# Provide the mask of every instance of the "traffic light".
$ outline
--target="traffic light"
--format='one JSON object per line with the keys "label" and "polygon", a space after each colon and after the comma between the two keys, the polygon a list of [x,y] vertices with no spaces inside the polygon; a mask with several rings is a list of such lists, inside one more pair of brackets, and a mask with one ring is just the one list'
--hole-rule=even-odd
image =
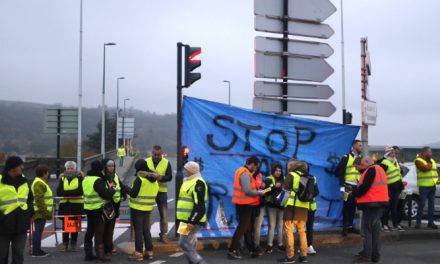
{"label": "traffic light", "polygon": [[344,112],[343,120],[343,124],[352,124],[352,113],[348,112]]}
{"label": "traffic light", "polygon": [[201,48],[199,47],[192,47],[188,45],[185,45],[185,57],[184,86],[186,88],[190,86],[195,82],[201,78],[201,73],[193,73],[192,71],[197,68],[201,66],[201,61],[197,56],[201,54]]}
{"label": "traffic light", "polygon": [[188,162],[189,152],[189,148],[186,146],[185,145],[182,149],[183,157],[183,165],[187,163]]}

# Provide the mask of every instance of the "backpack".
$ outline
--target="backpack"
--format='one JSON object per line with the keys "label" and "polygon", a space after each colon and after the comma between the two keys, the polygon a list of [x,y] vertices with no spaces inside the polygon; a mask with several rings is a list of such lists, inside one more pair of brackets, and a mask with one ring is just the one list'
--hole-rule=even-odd
{"label": "backpack", "polygon": [[315,183],[316,183],[315,177],[309,174],[303,174],[305,175],[301,175],[298,189],[296,191],[296,196],[300,201],[305,202],[310,202],[313,200],[314,196]]}

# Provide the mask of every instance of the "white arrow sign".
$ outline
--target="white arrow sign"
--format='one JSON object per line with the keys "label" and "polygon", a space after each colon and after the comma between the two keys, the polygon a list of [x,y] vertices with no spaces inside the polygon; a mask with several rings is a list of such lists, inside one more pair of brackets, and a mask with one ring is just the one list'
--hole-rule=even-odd
{"label": "white arrow sign", "polygon": [[[318,82],[322,82],[328,78],[334,71],[332,67],[323,59],[319,58],[288,57],[288,68],[287,77],[291,80],[297,80]],[[264,54],[256,51],[255,56],[255,77],[260,78],[282,78],[282,57],[280,56]]]}
{"label": "white arrow sign", "polygon": [[[326,39],[330,38],[334,33],[333,29],[329,25],[296,21],[288,21],[288,34],[293,35]],[[259,15],[255,15],[255,30],[260,31],[275,33],[283,33],[283,21],[276,19],[272,19]]]}
{"label": "white arrow sign", "polygon": [[[315,99],[329,99],[334,93],[330,86],[326,85],[303,84],[299,83],[289,83],[287,97],[292,98]],[[283,97],[282,83],[257,81],[254,84],[254,92],[255,96],[260,97]]]}
{"label": "white arrow sign", "polygon": [[[329,45],[325,43],[305,41],[295,40],[288,40],[288,55],[308,56],[312,57],[327,58],[333,54],[334,50]],[[258,35],[255,39],[255,50],[260,52],[277,55],[283,55],[283,39],[278,38],[260,37]]]}
{"label": "white arrow sign", "polygon": [[[328,0],[288,0],[288,15],[290,19],[301,20],[315,22],[322,22],[334,13],[336,12],[336,7]],[[283,15],[283,0],[254,0],[254,13],[257,15],[263,15],[272,16],[281,19]]]}
{"label": "white arrow sign", "polygon": [[[308,115],[328,117],[332,115],[336,110],[333,104],[329,102],[314,101],[288,100],[287,109],[288,114],[304,115]],[[268,98],[254,97],[253,102],[253,109],[259,111],[274,113],[282,113],[282,100],[280,99]]]}

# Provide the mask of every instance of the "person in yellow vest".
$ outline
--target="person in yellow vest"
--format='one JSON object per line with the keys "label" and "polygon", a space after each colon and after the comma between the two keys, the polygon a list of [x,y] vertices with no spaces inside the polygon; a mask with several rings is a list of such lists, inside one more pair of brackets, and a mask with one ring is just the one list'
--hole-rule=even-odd
{"label": "person in yellow vest", "polygon": [[[151,226],[151,214],[159,189],[159,185],[157,180],[159,176],[155,173],[147,172],[147,166],[144,159],[138,159],[135,164],[137,178],[133,182],[131,188],[127,188],[127,192],[130,196],[129,203],[132,225],[134,230],[135,240],[135,251],[130,255],[129,259],[133,261],[141,261],[145,259],[153,260],[153,244],[150,230]],[[145,244],[145,253],[143,250]]]}
{"label": "person in yellow vest", "polygon": [[306,162],[294,160],[288,162],[287,169],[288,174],[286,175],[283,188],[285,190],[290,192],[290,196],[284,208],[284,230],[286,238],[286,256],[283,258],[277,261],[281,263],[295,263],[294,248],[294,229],[296,228],[300,243],[300,255],[298,260],[303,263],[308,262],[307,257],[307,238],[305,230],[305,226],[307,219],[310,205],[309,202],[304,202],[299,200],[296,193],[299,187],[301,176],[308,174],[308,166]]}
{"label": "person in yellow vest", "polygon": [[[363,145],[360,140],[354,140],[352,144],[351,151],[342,157],[336,169],[335,173],[339,180],[340,189],[341,193],[347,193],[352,191],[357,188],[357,185],[360,177],[360,173],[356,169],[353,163],[356,158],[361,156]],[[342,235],[347,237],[347,233],[352,233],[359,234],[359,230],[355,228],[354,223],[354,219],[356,211],[356,201],[353,196],[349,196],[344,202],[343,211],[343,223]]]}
{"label": "person in yellow vest", "polygon": [[23,255],[25,247],[26,239],[31,217],[33,214],[33,197],[30,185],[23,173],[23,162],[21,158],[16,156],[10,156],[6,161],[2,174],[0,174],[0,263],[8,263],[9,254],[10,250],[12,254],[12,259],[11,263],[22,264],[24,261]]}
{"label": "person in yellow vest", "polygon": [[316,251],[313,246],[313,242],[314,226],[315,215],[317,208],[316,198],[319,194],[319,190],[316,177],[315,178],[314,176],[315,180],[314,199],[310,202],[309,207],[306,225],[307,245],[308,246],[307,250],[307,254],[310,255],[316,255]]}
{"label": "person in yellow vest", "polygon": [[428,228],[438,229],[434,222],[434,204],[435,200],[436,184],[439,184],[440,181],[439,176],[437,165],[434,159],[432,159],[432,151],[430,147],[424,147],[422,151],[414,161],[416,167],[417,177],[417,185],[419,188],[419,205],[417,215],[416,225],[415,228],[420,228],[425,204],[426,200],[428,201]]}
{"label": "person in yellow vest", "polygon": [[396,158],[396,152],[394,147],[387,145],[385,148],[385,152],[384,157],[376,162],[378,164],[384,169],[387,175],[388,181],[388,190],[390,207],[384,210],[384,214],[381,219],[383,231],[388,232],[391,230],[388,224],[389,216],[391,212],[391,218],[394,229],[401,231],[405,231],[403,227],[400,225],[401,219],[398,208],[398,204],[399,198],[401,192],[404,188],[402,180],[402,172],[399,163]]}
{"label": "person in yellow vest", "polygon": [[197,236],[201,226],[206,226],[206,205],[208,194],[208,187],[201,175],[199,164],[193,161],[190,161],[185,164],[183,173],[185,177],[179,191],[176,213],[176,218],[182,223],[181,226],[184,230],[179,230],[180,234],[179,245],[184,253],[189,263],[205,264],[206,263],[203,259],[197,252]]}
{"label": "person in yellow vest", "polygon": [[52,191],[50,187],[47,183],[49,175],[49,168],[45,165],[38,165],[35,170],[36,176],[32,184],[31,188],[34,198],[34,209],[35,213],[32,219],[34,227],[34,231],[32,234],[32,257],[45,257],[49,254],[41,249],[41,242],[42,234],[45,228],[46,220],[52,219],[53,204],[54,204]]}
{"label": "person in yellow vest", "polygon": [[125,147],[124,146],[120,146],[117,151],[117,153],[119,161],[119,166],[122,167],[124,162],[124,158],[126,155]]}
{"label": "person in yellow vest", "polygon": [[115,184],[107,184],[102,173],[103,167],[100,161],[96,160],[91,163],[91,170],[87,172],[87,175],[82,182],[82,186],[84,194],[84,207],[87,217],[87,228],[84,240],[85,261],[89,261],[97,259],[93,254],[93,245],[92,238],[94,237],[95,250],[98,262],[109,262],[110,260],[105,256],[104,249],[104,235],[105,225],[103,217],[103,206],[106,200],[112,199],[115,192]]}
{"label": "person in yellow vest", "polygon": [[[57,196],[64,197],[69,197],[69,199],[61,199],[59,204],[58,215],[62,216],[67,215],[75,215],[80,216],[85,214],[84,209],[83,190],[82,185],[83,177],[82,172],[77,172],[77,166],[76,162],[72,161],[67,161],[64,166],[66,171],[60,175],[59,183],[57,189]],[[77,251],[77,244],[78,232],[74,232],[70,233],[66,232],[63,232],[62,239],[63,242],[60,248],[60,252],[67,252],[69,243],[70,242],[71,249],[72,253]],[[69,217],[70,220],[77,220],[82,221],[77,217]],[[64,217],[62,217],[63,223],[64,228]]]}
{"label": "person in yellow vest", "polygon": [[164,243],[168,242],[167,234],[168,232],[168,211],[167,207],[168,201],[167,195],[168,189],[168,184],[172,179],[172,171],[170,163],[167,159],[163,157],[162,148],[157,145],[153,147],[152,156],[146,159],[148,170],[146,171],[157,173],[159,188],[159,192],[156,198],[157,207],[159,212],[160,218],[160,241]]}

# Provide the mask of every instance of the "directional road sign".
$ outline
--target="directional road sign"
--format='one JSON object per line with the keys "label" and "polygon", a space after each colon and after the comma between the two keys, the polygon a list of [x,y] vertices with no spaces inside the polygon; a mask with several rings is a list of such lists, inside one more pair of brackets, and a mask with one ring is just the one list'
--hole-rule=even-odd
{"label": "directional road sign", "polygon": [[[308,115],[328,117],[332,115],[336,110],[333,104],[329,102],[319,101],[312,101],[292,100],[288,100],[287,109],[288,114],[304,115]],[[253,109],[259,111],[274,113],[282,113],[282,100],[280,99],[270,98],[254,97],[253,102]]]}
{"label": "directional road sign", "polygon": [[[328,78],[334,71],[332,67],[323,59],[319,58],[288,57],[288,68],[287,77],[291,80],[297,80],[318,82],[322,82]],[[282,69],[282,56],[264,54],[256,51],[255,56],[255,77],[260,78],[283,78]]]}
{"label": "directional road sign", "polygon": [[[329,99],[334,93],[334,92],[329,85],[301,84],[303,83],[288,83],[288,90],[287,97],[292,98],[315,99]],[[254,85],[254,92],[255,96],[260,97],[283,97],[282,83],[278,82],[270,82],[256,81]]]}
{"label": "directional road sign", "polygon": [[[288,0],[288,13],[289,19],[297,20],[301,20],[315,22],[319,23],[325,20],[334,13],[336,12],[336,7],[328,0]],[[254,0],[254,13],[257,15],[265,15],[280,19],[282,19],[283,13],[283,0]]]}
{"label": "directional road sign", "polygon": [[[118,138],[133,138],[134,136],[135,118],[124,117],[126,118],[119,117],[118,120],[118,125],[117,129],[118,133]],[[124,133],[121,132],[124,131]],[[123,124],[124,121],[124,126]]]}
{"label": "directional road sign", "polygon": [[[334,33],[333,29],[329,25],[325,24],[321,24],[308,22],[296,21],[288,21],[288,34],[291,35],[319,38],[326,39],[330,38]],[[282,20],[276,19],[272,19],[265,16],[259,15],[255,15],[255,30],[259,31],[275,33],[283,33],[283,24]]]}
{"label": "directional road sign", "polygon": [[78,121],[78,113],[77,109],[45,109],[44,127],[43,132],[45,133],[58,134],[58,127],[61,134],[73,134],[77,133]]}
{"label": "directional road sign", "polygon": [[[298,55],[296,56],[306,56],[323,58],[327,58],[333,54],[334,50],[326,43],[315,42],[295,40],[289,40],[287,54],[290,56]],[[279,38],[261,37],[257,36],[255,39],[255,50],[261,52],[268,54],[279,55],[283,55],[283,39]]]}

